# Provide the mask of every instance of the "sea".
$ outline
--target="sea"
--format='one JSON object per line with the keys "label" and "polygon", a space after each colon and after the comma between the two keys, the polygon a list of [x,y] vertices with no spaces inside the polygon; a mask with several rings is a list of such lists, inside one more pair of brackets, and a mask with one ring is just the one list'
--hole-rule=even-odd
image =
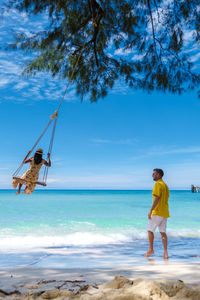
{"label": "sea", "polygon": [[[21,266],[33,266],[43,268],[108,268],[132,266],[145,263],[146,259],[144,255],[148,248],[147,231],[148,213],[152,203],[152,191],[108,190],[37,190],[31,195],[22,195],[16,196],[14,190],[0,190],[0,269]],[[169,201],[170,215],[167,226],[169,258],[170,261],[191,262],[200,261],[200,193],[191,193],[191,191],[171,191]],[[163,261],[163,252],[162,243],[159,232],[155,232],[155,253],[154,260]]]}

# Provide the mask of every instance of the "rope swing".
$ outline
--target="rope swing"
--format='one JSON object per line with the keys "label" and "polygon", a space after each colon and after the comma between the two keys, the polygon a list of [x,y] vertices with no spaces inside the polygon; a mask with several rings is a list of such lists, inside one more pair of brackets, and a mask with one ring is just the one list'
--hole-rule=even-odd
{"label": "rope swing", "polygon": [[31,154],[35,148],[38,144],[41,139],[42,138],[52,122],[53,122],[53,127],[50,141],[49,145],[48,154],[49,152],[48,160],[50,160],[50,158],[52,151],[53,144],[55,133],[56,124],[58,113],[58,109],[57,112],[56,110],[52,116],[51,114],[51,118],[47,125],[35,143],[31,149],[27,154],[23,160],[21,164],[18,168],[14,173],[12,177],[14,178],[12,179],[20,179],[20,181],[24,181],[24,183],[29,182],[40,185],[44,186],[48,185],[46,184],[47,180],[48,172],[48,168],[49,167],[45,166],[43,177],[43,179],[40,183],[40,181],[34,182],[28,181],[24,179],[23,179],[19,176],[18,175],[20,172],[26,160]]}
{"label": "rope swing", "polygon": [[47,186],[48,166],[45,165],[45,167],[42,181],[33,182],[25,179],[22,179],[19,175],[20,172],[25,162],[33,151],[41,139],[44,135],[51,124],[53,122],[53,126],[50,140],[48,152],[48,156],[47,160],[50,161],[50,156],[51,156],[54,139],[57,120],[59,111],[62,103],[64,99],[73,77],[77,66],[81,57],[83,51],[87,44],[87,40],[89,35],[90,35],[92,28],[96,26],[96,22],[100,8],[100,5],[95,16],[95,17],[92,22],[91,27],[86,38],[82,48],[81,47],[80,53],[75,64],[72,72],[65,90],[62,98],[58,106],[58,109],[50,116],[50,120],[41,134],[31,149],[27,154],[18,168],[12,175],[14,181],[15,179],[18,180],[18,179],[26,184],[27,182],[43,186]]}

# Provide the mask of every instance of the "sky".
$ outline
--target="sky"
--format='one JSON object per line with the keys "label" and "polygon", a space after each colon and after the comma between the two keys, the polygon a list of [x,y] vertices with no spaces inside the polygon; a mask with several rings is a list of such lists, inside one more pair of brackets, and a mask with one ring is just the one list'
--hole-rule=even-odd
{"label": "sky", "polygon": [[[153,168],[162,168],[165,173],[164,179],[171,189],[189,189],[192,184],[200,184],[200,102],[195,91],[178,96],[156,92],[150,94],[140,91],[135,91],[129,88],[123,82],[118,82],[104,99],[92,104],[87,100],[83,101],[77,96],[73,86],[69,88],[59,114],[52,154],[52,166],[49,170],[48,189],[152,189],[153,183],[151,176]],[[24,63],[31,57],[21,52],[13,52],[4,50],[5,43],[13,41],[13,33],[17,28],[18,32],[28,31],[33,28],[41,29],[47,20],[43,18],[28,19],[25,14],[19,15],[13,10],[3,16],[0,23],[0,138],[1,142],[0,153],[0,189],[12,188],[12,175],[43,130],[49,120],[51,114],[56,110],[65,90],[68,81],[52,78],[50,74],[42,73],[30,78],[26,78],[21,75]],[[51,131],[49,130],[39,145],[47,154]],[[195,53],[192,60],[199,66],[199,56]],[[117,50],[115,55],[128,55]]]}

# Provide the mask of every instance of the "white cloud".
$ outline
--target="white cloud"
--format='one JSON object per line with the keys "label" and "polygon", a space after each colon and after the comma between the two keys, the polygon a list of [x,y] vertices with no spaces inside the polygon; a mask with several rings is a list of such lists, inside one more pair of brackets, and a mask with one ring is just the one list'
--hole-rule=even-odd
{"label": "white cloud", "polygon": [[178,163],[170,164],[166,166],[167,172],[167,176],[166,176],[168,184],[172,187],[170,188],[176,188],[189,189],[191,185],[192,184],[196,185],[200,185],[200,163],[198,162],[185,162],[183,161],[182,163]]}
{"label": "white cloud", "polygon": [[[23,53],[20,51],[6,51],[0,50],[0,88],[2,96],[0,101],[6,101],[10,100],[20,102],[29,100],[33,101],[42,100],[55,100],[59,101],[63,95],[66,85],[65,87],[66,82],[57,78],[52,78],[50,74],[42,72],[33,77],[22,77],[21,73],[22,73],[24,63],[31,60],[33,57],[28,54]],[[2,49],[5,47],[7,42],[13,42],[14,31],[23,32],[30,37],[36,30],[44,30],[44,28],[48,22],[48,18],[47,14],[29,19],[26,13],[18,13],[14,8],[9,11],[5,11],[0,27],[0,37]],[[66,96],[65,101],[75,101],[78,99],[74,88],[70,87],[69,91]],[[9,87],[9,97],[5,96]]]}
{"label": "white cloud", "polygon": [[114,53],[114,55],[115,55],[124,56],[122,55],[126,56],[133,53],[134,51],[132,49],[128,49],[121,48],[117,49],[116,49]]}
{"label": "white cloud", "polygon": [[113,88],[109,92],[109,94],[116,95],[127,95],[127,94],[131,95],[135,94],[135,90],[130,88],[130,87],[121,80],[121,81],[118,80],[115,84]]}
{"label": "white cloud", "polygon": [[[86,188],[97,189],[122,189],[141,188],[148,179],[148,176],[145,176],[139,172],[136,174],[120,174],[122,173],[116,174],[111,173],[99,174],[83,175],[81,176],[77,174],[77,176],[72,176],[52,177],[50,176],[48,181],[49,183],[49,187],[53,187],[55,186],[65,188],[83,188],[88,189]],[[152,188],[152,181],[150,176],[149,185],[148,187],[146,184],[146,188]]]}
{"label": "white cloud", "polygon": [[14,59],[10,57],[12,56],[10,55],[8,55],[6,59],[3,60],[2,58],[0,61],[0,67],[1,75],[5,74],[20,75],[21,71],[20,67],[18,63],[20,62],[18,61],[19,62],[10,61]]}
{"label": "white cloud", "polygon": [[[121,162],[113,167],[109,166],[101,168],[97,165],[86,169],[75,168],[69,165],[66,168],[66,161],[58,157],[52,160],[54,166],[49,172],[47,188],[93,189],[151,189],[153,185],[151,174],[152,174],[152,162],[145,164],[129,164]],[[183,159],[182,162],[171,163],[163,161],[161,166],[164,170],[165,174],[164,179],[168,184],[171,189],[190,189],[190,184],[200,185],[200,162],[196,161],[187,161]],[[11,188],[12,180],[11,176],[13,167],[9,168],[3,165],[0,169],[0,188]],[[189,152],[198,150],[188,148]],[[181,153],[184,151],[180,148]],[[58,171],[58,175],[54,173]],[[59,169],[61,165],[61,170]]]}
{"label": "white cloud", "polygon": [[180,154],[178,155],[185,154],[189,154],[193,153],[198,154],[200,153],[200,146],[191,146],[187,147],[180,148],[172,147],[160,147],[160,148],[158,147],[151,149],[145,151],[145,154],[142,150],[142,152],[140,155],[136,155],[131,158],[131,160],[137,160],[155,156],[155,157],[168,155],[175,154]]}
{"label": "white cloud", "polygon": [[[72,188],[85,189],[89,188],[94,189],[152,189],[153,183],[151,175],[152,175],[152,168],[145,167],[139,166],[141,167],[135,167],[132,172],[128,169],[122,172],[114,173],[108,173],[106,170],[104,174],[100,174],[96,171],[90,174],[84,174],[80,176],[80,174],[70,175],[57,176],[53,177],[50,176],[48,182],[48,187],[51,188],[57,187],[58,188]],[[171,189],[190,189],[191,184],[200,185],[200,163],[183,162],[183,163],[166,164],[162,166],[165,172],[164,180],[165,180]]]}
{"label": "white cloud", "polygon": [[200,146],[188,146],[190,147],[178,148],[174,148],[166,150],[161,149],[159,150],[155,150],[151,152],[151,151],[146,154],[151,155],[159,155],[176,154],[185,154],[196,153],[200,153]]}
{"label": "white cloud", "polygon": [[112,143],[112,141],[108,139],[93,139],[92,142],[99,144],[108,144]]}
{"label": "white cloud", "polygon": [[[48,74],[42,72],[33,77],[26,78],[21,76],[22,68],[19,66],[23,65],[24,58],[25,57],[18,53],[13,57],[13,53],[8,52],[7,55],[2,55],[2,58],[0,60],[0,88],[1,90],[9,88],[10,91],[9,94],[10,99],[14,99],[16,101],[25,101],[28,99],[33,101],[38,100],[60,100],[63,95],[65,88],[64,81],[53,78]],[[76,91],[71,86],[65,97],[65,101],[77,101]],[[7,96],[4,100],[8,100]],[[3,51],[1,54],[5,54]]]}
{"label": "white cloud", "polygon": [[4,87],[10,83],[9,79],[4,78],[0,78],[0,87]]}
{"label": "white cloud", "polygon": [[144,55],[140,54],[135,54],[134,56],[133,54],[132,60],[142,60],[144,57]]}
{"label": "white cloud", "polygon": [[195,30],[191,30],[185,29],[183,32],[184,36],[185,46],[187,46],[194,40]]}
{"label": "white cloud", "polygon": [[12,177],[7,174],[0,174],[0,189],[5,188],[11,188],[12,186]]}
{"label": "white cloud", "polygon": [[134,139],[122,139],[116,140],[108,139],[104,139],[98,138],[100,139],[96,138],[98,139],[92,139],[92,142],[98,144],[112,144],[127,145],[131,145],[133,144],[138,140]]}
{"label": "white cloud", "polygon": [[196,53],[196,54],[191,56],[190,59],[190,61],[194,63],[195,62],[199,60],[200,60],[200,53]]}
{"label": "white cloud", "polygon": [[28,82],[22,81],[18,83],[13,87],[17,90],[19,90],[23,89],[23,88],[28,86],[29,85]]}
{"label": "white cloud", "polygon": [[[72,188],[85,189],[89,188],[94,189],[152,189],[153,184],[152,175],[152,168],[142,166],[138,167],[135,166],[132,172],[128,169],[119,170],[119,172],[111,173],[112,172],[107,172],[99,174],[97,170],[90,174],[81,174],[68,175],[66,174],[62,176],[49,176],[48,183],[48,188]],[[191,184],[200,185],[200,163],[188,162],[184,162],[180,163],[175,163],[171,164],[165,163],[162,167],[165,173],[164,179],[167,183],[171,189],[190,189]]]}

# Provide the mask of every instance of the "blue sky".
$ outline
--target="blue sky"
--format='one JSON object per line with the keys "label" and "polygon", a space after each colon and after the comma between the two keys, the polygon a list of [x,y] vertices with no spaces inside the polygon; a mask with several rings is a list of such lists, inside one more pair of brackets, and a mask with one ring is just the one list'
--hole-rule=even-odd
{"label": "blue sky", "polygon": [[[190,188],[191,183],[200,185],[200,137],[199,132],[200,124],[200,102],[195,91],[179,96],[168,94],[154,93],[150,95],[144,92],[131,90],[120,81],[110,92],[106,98],[91,105],[87,100],[82,103],[76,95],[73,86],[69,89],[59,115],[52,156],[52,167],[49,171],[49,177],[48,188],[93,189],[151,189],[153,184],[151,176],[153,168],[158,167],[163,168],[166,174],[164,178],[171,188]],[[67,82],[51,78],[49,74],[41,73],[31,78],[25,78],[20,75],[24,63],[29,57],[21,52],[8,52],[0,48],[0,137],[1,141],[0,154],[0,188],[11,188],[12,174],[37,138],[47,123],[51,114],[55,111],[62,96]],[[1,20],[0,31],[0,46],[13,39],[13,30],[24,31],[34,26],[38,28],[44,24],[45,19],[28,20],[27,15],[20,15],[12,11]],[[50,132],[46,136],[40,145],[47,153]],[[199,66],[199,57],[194,50],[193,61]],[[119,51],[114,55],[128,55]]]}

